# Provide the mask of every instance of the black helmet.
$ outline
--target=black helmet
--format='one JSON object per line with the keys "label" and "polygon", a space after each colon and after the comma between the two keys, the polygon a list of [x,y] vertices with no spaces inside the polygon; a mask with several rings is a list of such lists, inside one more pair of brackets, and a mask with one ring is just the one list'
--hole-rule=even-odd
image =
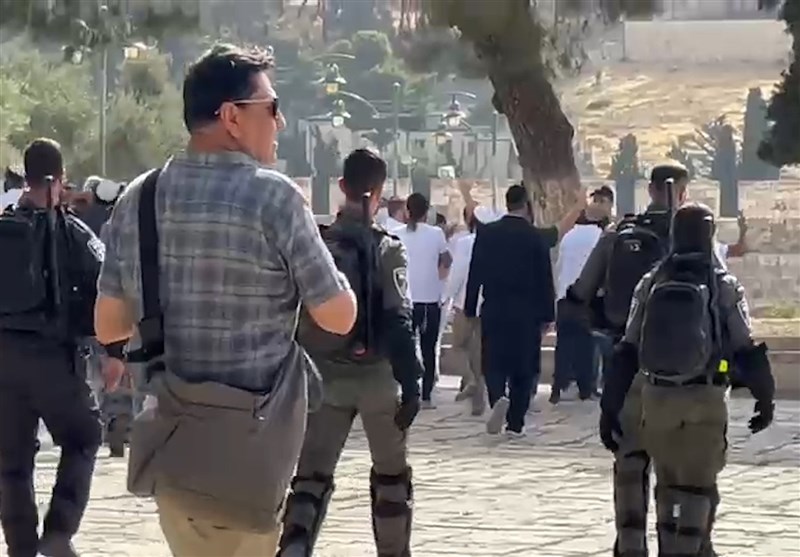
{"label": "black helmet", "polygon": [[714,215],[710,208],[704,204],[692,202],[684,205],[678,209],[674,216],[671,231],[671,251],[676,254],[697,253],[713,254],[713,240],[716,228]]}

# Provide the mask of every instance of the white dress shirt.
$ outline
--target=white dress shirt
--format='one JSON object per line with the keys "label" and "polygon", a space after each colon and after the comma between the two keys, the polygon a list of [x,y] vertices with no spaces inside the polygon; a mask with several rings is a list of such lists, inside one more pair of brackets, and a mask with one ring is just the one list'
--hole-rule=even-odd
{"label": "white dress shirt", "polygon": [[601,228],[595,224],[582,224],[574,226],[562,239],[559,248],[558,259],[556,265],[557,289],[556,295],[558,300],[565,298],[567,290],[578,278],[588,258],[598,241],[602,233]]}
{"label": "white dress shirt", "polygon": [[[445,300],[452,300],[455,308],[463,311],[465,303],[465,298],[471,259],[476,237],[475,233],[469,233],[459,238],[455,244],[453,256],[453,262],[444,295]],[[482,297],[479,292],[478,306],[475,314],[480,315],[480,308],[482,301]]]}

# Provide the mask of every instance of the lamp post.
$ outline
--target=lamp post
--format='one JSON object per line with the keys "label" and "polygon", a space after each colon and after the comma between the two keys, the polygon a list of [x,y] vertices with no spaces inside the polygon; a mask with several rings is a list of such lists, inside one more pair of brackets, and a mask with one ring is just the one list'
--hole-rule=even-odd
{"label": "lamp post", "polygon": [[393,85],[393,155],[392,168],[393,190],[393,196],[397,197],[399,176],[399,117],[402,91],[400,83],[396,82]]}
{"label": "lamp post", "polygon": [[108,50],[110,45],[119,38],[120,34],[127,34],[128,30],[127,24],[123,31],[112,27],[111,15],[107,5],[99,3],[98,8],[98,29],[89,28],[85,21],[79,20],[74,21],[72,44],[65,46],[62,50],[65,62],[80,64],[85,60],[85,53],[95,49],[99,51],[100,79],[100,100],[99,129],[100,173],[105,176],[107,169],[107,114],[108,92]]}
{"label": "lamp post", "polygon": [[437,129],[433,135],[435,143],[438,148],[442,146],[452,139],[452,134],[449,130],[448,126],[444,122],[439,125]]}
{"label": "lamp post", "polygon": [[[107,114],[108,92],[108,41],[104,39],[101,43],[101,100],[99,124],[100,158],[100,171],[102,176],[105,176],[107,171]],[[109,37],[109,11],[107,5],[101,5],[99,8],[99,17],[101,25],[101,32],[104,37]]]}

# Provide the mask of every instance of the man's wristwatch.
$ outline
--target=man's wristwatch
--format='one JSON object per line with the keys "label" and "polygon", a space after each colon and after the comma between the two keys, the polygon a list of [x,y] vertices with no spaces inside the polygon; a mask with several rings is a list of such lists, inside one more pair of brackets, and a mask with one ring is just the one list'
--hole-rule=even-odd
{"label": "man's wristwatch", "polygon": [[125,348],[129,340],[122,340],[103,345],[102,346],[109,357],[122,360],[125,356]]}

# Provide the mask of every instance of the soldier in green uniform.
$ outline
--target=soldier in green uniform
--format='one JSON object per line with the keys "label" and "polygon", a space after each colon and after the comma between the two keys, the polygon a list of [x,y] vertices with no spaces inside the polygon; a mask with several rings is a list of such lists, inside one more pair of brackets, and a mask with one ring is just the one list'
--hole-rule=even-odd
{"label": "soldier in green uniform", "polygon": [[[609,227],[599,240],[585,264],[577,281],[569,287],[561,311],[568,312],[575,311],[577,319],[588,319],[584,314],[592,309],[597,310],[591,319],[599,333],[609,338],[612,343],[618,342],[623,336],[633,293],[638,282],[669,250],[670,208],[684,203],[689,179],[687,169],[675,163],[655,166],[651,172],[649,190],[651,201],[645,212],[638,215],[625,215],[617,225]],[[625,435],[614,452],[614,496],[615,522],[617,534],[613,553],[615,557],[642,557],[647,555],[647,514],[650,495],[650,458],[641,441],[640,435],[642,378],[636,378],[618,418]],[[604,382],[616,372],[612,362],[604,363]]]}
{"label": "soldier in green uniform", "polygon": [[[360,415],[372,457],[372,468],[369,478],[373,531],[379,557],[409,557],[412,517],[412,477],[407,458],[407,431],[419,408],[418,378],[422,375],[421,363],[416,355],[406,277],[407,261],[405,249],[401,241],[373,223],[387,174],[386,163],[370,150],[358,149],[347,157],[340,186],[346,197],[346,203],[334,222],[321,231],[339,268],[348,278],[358,299],[358,319],[348,338],[328,339],[309,320],[301,318],[298,337],[317,365],[324,381],[324,399],[321,409],[309,414],[305,440],[286,508],[278,557],[310,557],[334,488],[334,471],[356,415]],[[354,260],[351,255],[357,246],[359,252]]]}
{"label": "soldier in green uniform", "polygon": [[673,221],[670,253],[664,261],[643,277],[635,292],[624,338],[615,348],[612,375],[608,378],[601,403],[605,442],[613,447],[628,435],[618,417],[635,376],[642,381],[642,440],[647,453],[653,459],[658,483],[656,493],[659,551],[662,556],[710,557],[715,555],[710,539],[719,498],[716,480],[726,461],[728,415],[727,394],[730,364],[756,399],[755,414],[748,424],[753,433],[761,431],[773,421],[774,382],[764,343],[756,346],[753,340],[744,290],[736,277],[727,272],[714,256],[713,239],[715,228],[713,213],[704,205],[688,204],[678,210]]}

